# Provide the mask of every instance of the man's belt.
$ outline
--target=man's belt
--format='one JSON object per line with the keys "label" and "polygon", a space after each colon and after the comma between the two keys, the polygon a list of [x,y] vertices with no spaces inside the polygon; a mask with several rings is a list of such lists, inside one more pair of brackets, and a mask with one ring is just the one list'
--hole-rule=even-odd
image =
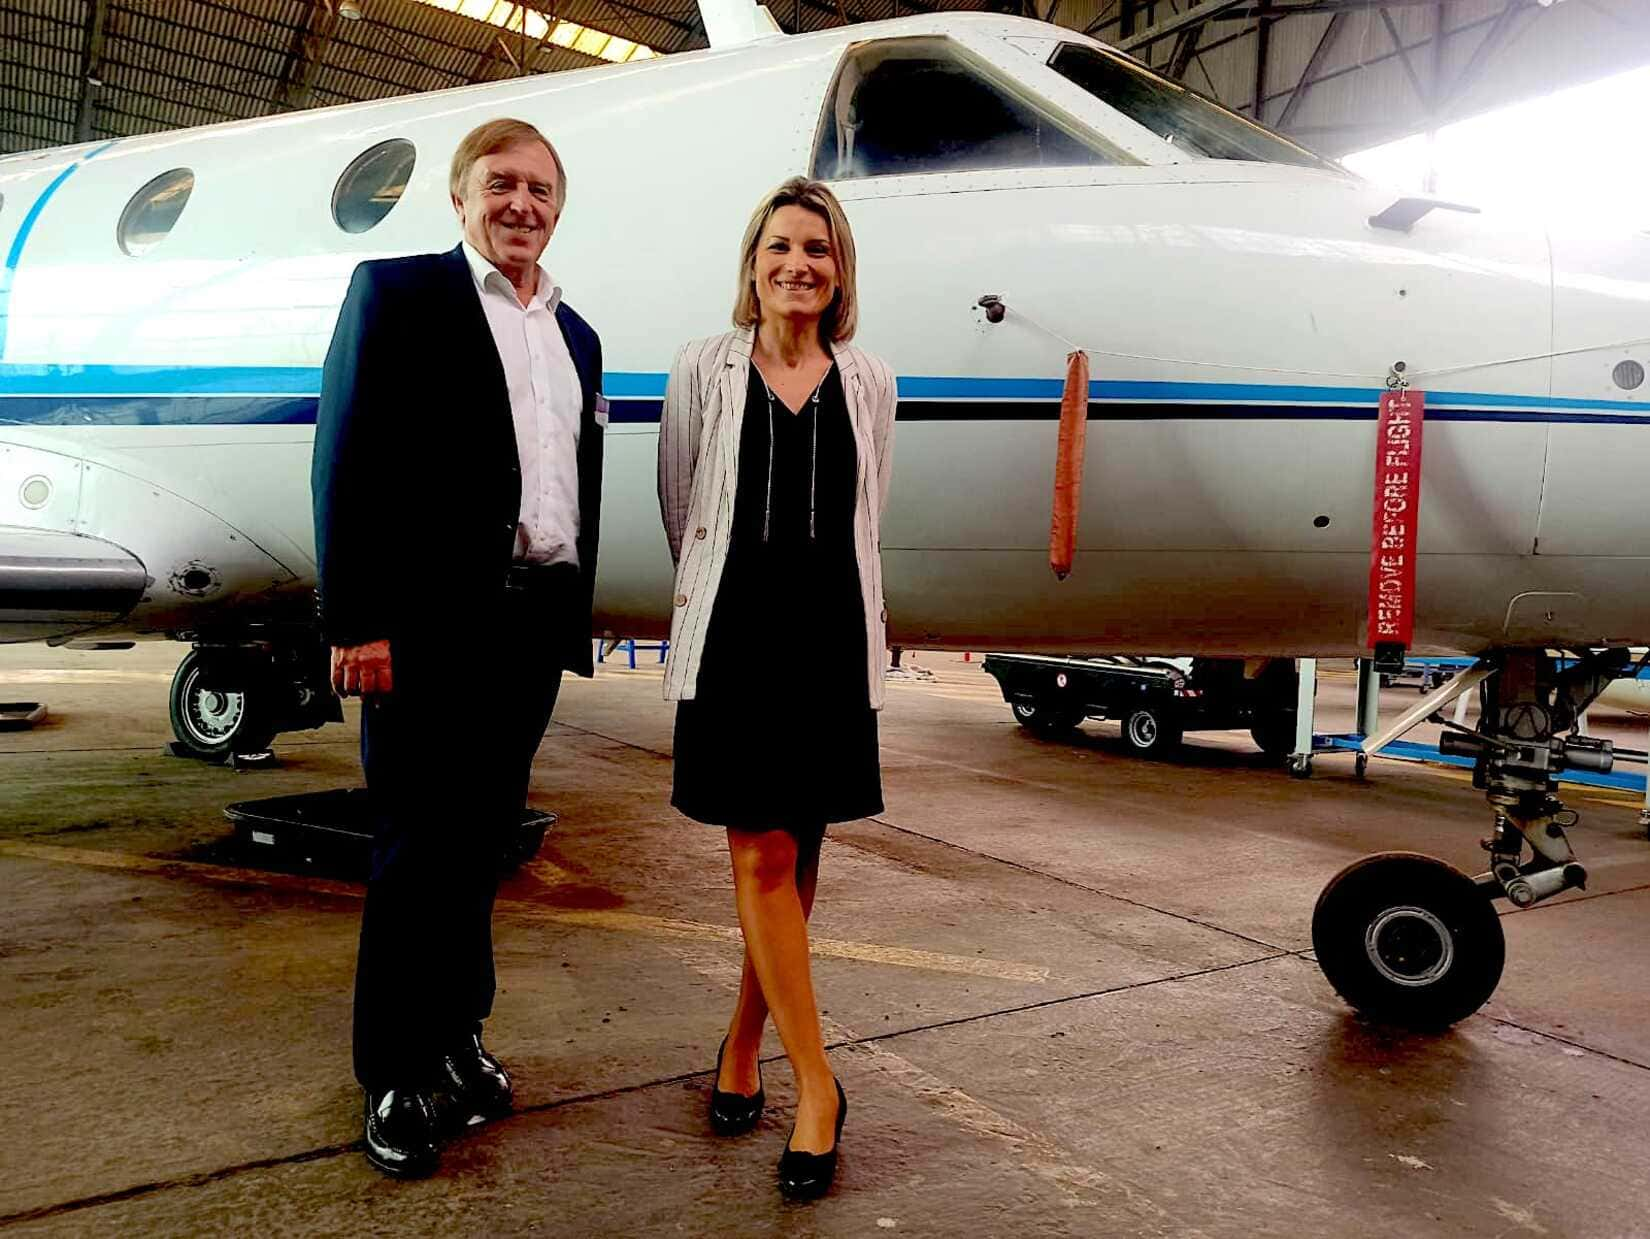
{"label": "man's belt", "polygon": [[506,574],[505,586],[508,591],[537,594],[568,591],[577,583],[579,576],[578,566],[564,562],[551,564],[517,563],[511,565]]}

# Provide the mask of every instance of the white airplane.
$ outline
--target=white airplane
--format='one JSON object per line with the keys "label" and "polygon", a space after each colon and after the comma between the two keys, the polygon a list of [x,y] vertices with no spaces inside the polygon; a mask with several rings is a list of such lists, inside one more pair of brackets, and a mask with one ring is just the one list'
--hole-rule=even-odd
{"label": "white airplane", "polygon": [[[1484,686],[1487,721],[1468,745],[1498,813],[1490,871],[1474,881],[1439,862],[1394,855],[1362,861],[1327,887],[1313,926],[1325,972],[1355,1007],[1409,1024],[1448,1023],[1481,1005],[1500,977],[1502,937],[1487,894],[1529,903],[1580,883],[1551,777],[1561,766],[1608,760],[1565,736],[1585,703],[1624,667],[1627,645],[1650,643],[1650,237],[1574,240],[1380,190],[1076,32],[1024,19],[946,12],[786,38],[747,0],[704,0],[711,51],[9,157],[0,172],[0,639],[102,643],[163,637],[197,642],[173,689],[179,736],[203,751],[321,720],[332,709],[309,621],[314,573],[308,470],[319,368],[351,270],[359,260],[455,244],[445,165],[459,137],[482,119],[517,114],[552,134],[570,171],[570,199],[547,260],[605,343],[608,429],[598,623],[626,636],[663,632],[672,576],[654,496],[656,424],[666,368],[678,342],[725,328],[742,225],[761,193],[805,171],[831,181],[851,216],[861,257],[862,343],[890,359],[901,381],[897,463],[882,543],[893,640],[909,645],[1250,656],[1352,656],[1364,649],[1377,396],[1401,361],[1428,405],[1415,651],[1485,657],[1452,687]],[[1049,499],[1064,356],[1076,345],[1092,350],[1091,417],[1075,573],[1058,583],[1048,569]],[[470,478],[431,478],[433,503],[472,503]],[[1567,671],[1548,650],[1592,651]],[[430,564],[431,603],[440,606],[441,564]]]}

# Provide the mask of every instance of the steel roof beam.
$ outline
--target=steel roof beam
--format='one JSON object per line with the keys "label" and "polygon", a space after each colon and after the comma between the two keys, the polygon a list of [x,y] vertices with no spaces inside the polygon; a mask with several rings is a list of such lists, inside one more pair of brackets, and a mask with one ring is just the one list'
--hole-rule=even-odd
{"label": "steel roof beam", "polygon": [[[1147,46],[1188,27],[1200,25],[1219,16],[1228,10],[1250,3],[1252,0],[1207,0],[1203,4],[1162,20],[1140,32],[1118,40],[1114,45],[1121,50],[1129,51]],[[1109,22],[1105,19],[1098,19],[1083,31],[1090,35]]]}
{"label": "steel roof beam", "polygon": [[1507,0],[1505,5],[1446,95],[1437,99],[1437,111],[1441,113],[1458,99],[1464,91],[1472,85],[1489,57],[1503,42],[1519,12],[1529,6],[1521,0]]}
{"label": "steel roof beam", "polygon": [[86,17],[85,38],[75,124],[75,142],[91,141],[94,97],[101,86],[100,76],[104,41],[110,5],[108,0],[93,0]]}
{"label": "steel roof beam", "polygon": [[1209,20],[1230,21],[1250,20],[1260,17],[1264,11],[1278,17],[1297,15],[1318,15],[1435,6],[1438,0],[1305,0],[1292,4],[1274,4],[1268,8],[1255,0],[1240,0],[1246,7],[1228,9]]}
{"label": "steel roof beam", "polygon": [[1192,26],[1180,32],[1168,65],[1169,76],[1178,81],[1183,81],[1197,52],[1198,45],[1202,32],[1202,26]]}
{"label": "steel roof beam", "polygon": [[1347,26],[1350,16],[1345,13],[1338,13],[1331,18],[1278,119],[1276,126],[1277,130],[1286,132],[1304,100],[1307,92]]}
{"label": "steel roof beam", "polygon": [[[1307,82],[1307,86],[1319,86],[1361,72],[1396,58],[1396,51],[1383,51],[1356,62],[1328,71]],[[1390,130],[1390,121],[1368,123],[1297,127],[1290,130],[1293,136],[1342,134],[1351,135],[1367,131]],[[1451,40],[1466,37],[1470,32],[1495,26],[1504,14],[1500,9],[1485,17],[1467,21],[1453,28],[1448,28],[1444,36]],[[1206,52],[1250,36],[1245,32],[1228,35],[1204,45],[1202,50]],[[1446,105],[1446,92],[1439,91],[1437,95],[1440,113]],[[1435,117],[1426,122],[1430,124],[1441,118]]]}
{"label": "steel roof beam", "polygon": [[1424,109],[1430,112],[1436,102],[1431,96],[1430,92],[1423,86],[1411,60],[1400,33],[1389,12],[1383,9],[1380,13],[1381,18],[1392,41],[1405,73],[1418,101]]}
{"label": "steel roof beam", "polygon": [[339,19],[330,0],[311,0],[303,25],[296,28],[276,87],[276,104],[283,110],[300,110],[309,106],[316,78],[327,50],[337,29]]}
{"label": "steel roof beam", "polygon": [[1258,123],[1265,124],[1266,78],[1270,54],[1270,43],[1271,29],[1275,19],[1270,8],[1264,6],[1255,31],[1256,43],[1255,68],[1252,115]]}
{"label": "steel roof beam", "polygon": [[[621,0],[601,0],[601,6],[619,13],[639,17],[648,21],[657,22],[685,35],[697,34],[699,28],[696,22],[685,21],[667,14],[651,11],[640,5],[625,2]],[[557,20],[569,20],[581,25],[586,23],[566,14],[553,12],[551,5],[540,0],[530,0],[528,5],[549,21],[553,27]],[[631,36],[617,31],[604,31],[608,33],[620,33],[622,38]],[[646,39],[633,39],[637,42],[648,43]]]}

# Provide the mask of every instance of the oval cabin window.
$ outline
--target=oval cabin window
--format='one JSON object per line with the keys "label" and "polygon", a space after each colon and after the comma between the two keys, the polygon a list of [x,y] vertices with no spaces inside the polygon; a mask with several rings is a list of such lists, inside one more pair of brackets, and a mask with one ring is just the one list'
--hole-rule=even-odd
{"label": "oval cabin window", "polygon": [[179,168],[164,173],[150,181],[133,196],[122,213],[118,226],[117,239],[121,249],[130,256],[139,256],[154,248],[173,230],[190,197],[196,180],[191,169]]}
{"label": "oval cabin window", "polygon": [[414,145],[405,139],[392,139],[371,147],[353,160],[337,182],[332,199],[332,212],[336,225],[346,233],[357,234],[366,232],[383,220],[401,199],[414,167],[416,156]]}

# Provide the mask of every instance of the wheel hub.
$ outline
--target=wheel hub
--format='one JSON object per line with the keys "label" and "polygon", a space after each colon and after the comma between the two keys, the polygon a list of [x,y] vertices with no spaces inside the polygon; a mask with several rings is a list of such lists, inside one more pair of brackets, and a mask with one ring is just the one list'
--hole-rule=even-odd
{"label": "wheel hub", "polygon": [[1156,721],[1149,715],[1143,714],[1136,716],[1131,722],[1131,734],[1136,743],[1143,747],[1149,746],[1156,740],[1158,732]]}
{"label": "wheel hub", "polygon": [[240,723],[245,707],[245,694],[204,688],[199,684],[199,676],[196,672],[184,689],[186,723],[191,733],[200,741],[209,745],[219,744],[233,734]]}
{"label": "wheel hub", "polygon": [[1374,918],[1365,932],[1365,948],[1370,964],[1387,980],[1399,986],[1421,987],[1433,984],[1448,973],[1454,962],[1454,942],[1449,930],[1435,914],[1424,908],[1412,906],[1388,908]]}

